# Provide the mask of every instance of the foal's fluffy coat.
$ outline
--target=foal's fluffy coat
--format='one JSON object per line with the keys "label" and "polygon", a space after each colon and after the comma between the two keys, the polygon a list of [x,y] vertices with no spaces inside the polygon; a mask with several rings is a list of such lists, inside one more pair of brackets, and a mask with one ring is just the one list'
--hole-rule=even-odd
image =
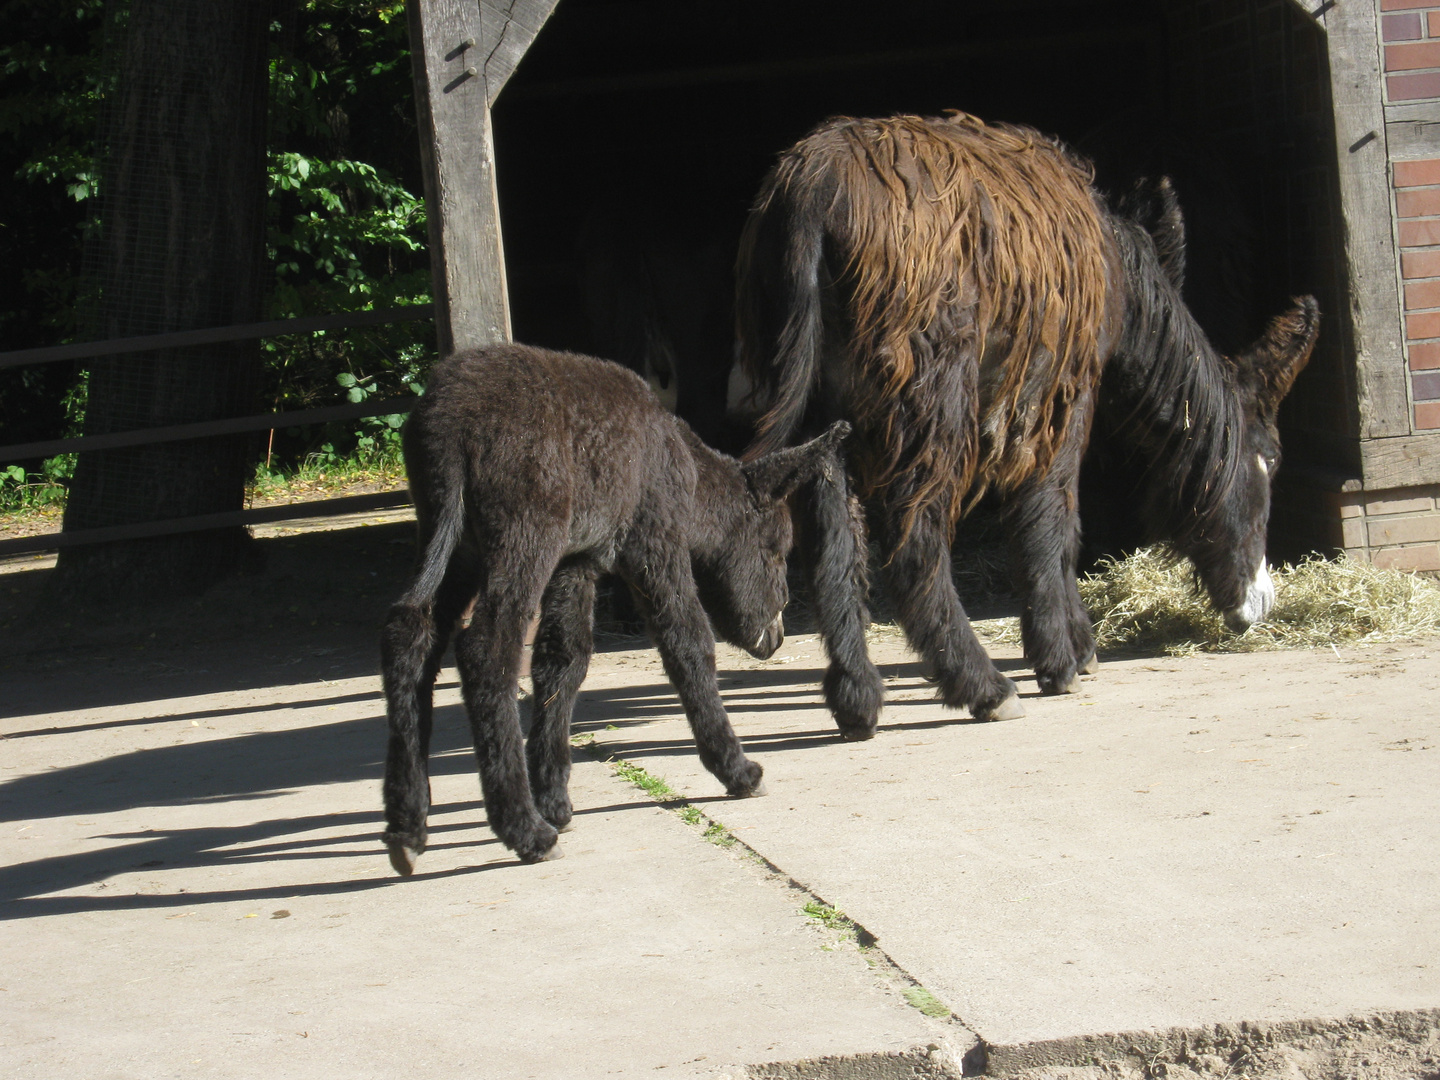
{"label": "foal's fluffy coat", "polygon": [[[799,483],[839,469],[835,448],[849,427],[840,423],[818,440],[744,465],[709,449],[661,405],[637,374],[607,361],[516,345],[456,353],[438,364],[403,436],[423,555],[416,581],[390,611],[381,642],[390,733],[384,790],[389,854],[397,871],[409,875],[425,846],[432,686],[451,636],[473,734],[488,822],[500,839],[527,863],[555,855],[557,831],[569,825],[570,715],[591,654],[595,577],[614,571],[629,583],[693,728],[702,762],[734,796],[762,794],[761,767],[746,758],[726,716],[716,683],[712,632],[760,657],[771,655],[783,639],[779,615],[786,601],[785,560],[792,538],[785,498]],[[516,698],[525,631],[537,608],[542,613],[533,653],[534,724],[523,750]],[[461,614],[474,603],[467,627],[458,628]]]}

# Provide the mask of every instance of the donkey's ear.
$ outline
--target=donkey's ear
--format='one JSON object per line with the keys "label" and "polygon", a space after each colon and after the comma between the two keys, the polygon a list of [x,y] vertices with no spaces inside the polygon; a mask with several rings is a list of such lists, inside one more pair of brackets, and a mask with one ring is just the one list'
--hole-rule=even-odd
{"label": "donkey's ear", "polygon": [[1294,307],[1273,319],[1258,340],[1235,359],[1240,370],[1251,382],[1262,405],[1273,414],[1310,357],[1319,331],[1320,315],[1318,304],[1312,295],[1293,299]]}
{"label": "donkey's ear", "polygon": [[1151,237],[1162,269],[1176,290],[1183,289],[1186,267],[1186,243],[1184,219],[1177,196],[1170,178],[1162,176],[1157,182],[1144,177],[1136,181],[1132,189],[1120,202],[1120,210],[1143,228]]}
{"label": "donkey's ear", "polygon": [[778,500],[786,498],[800,485],[840,467],[839,447],[851,428],[846,421],[837,421],[822,435],[800,446],[768,453],[742,466],[748,486],[757,498],[764,500]]}

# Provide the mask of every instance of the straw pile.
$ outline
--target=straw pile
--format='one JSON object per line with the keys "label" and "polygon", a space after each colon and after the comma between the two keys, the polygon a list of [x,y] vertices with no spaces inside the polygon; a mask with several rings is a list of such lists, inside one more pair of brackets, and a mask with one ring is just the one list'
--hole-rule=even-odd
{"label": "straw pile", "polygon": [[1102,571],[1080,581],[1080,594],[1094,620],[1098,648],[1160,650],[1175,656],[1202,651],[1244,652],[1376,643],[1412,639],[1440,633],[1440,585],[1419,575],[1378,568],[1348,559],[1328,560],[1316,557],[1272,572],[1277,600],[1269,617],[1239,635],[1227,630],[1195,583],[1187,567],[1161,548],[1142,549],[1122,560],[1102,562]]}

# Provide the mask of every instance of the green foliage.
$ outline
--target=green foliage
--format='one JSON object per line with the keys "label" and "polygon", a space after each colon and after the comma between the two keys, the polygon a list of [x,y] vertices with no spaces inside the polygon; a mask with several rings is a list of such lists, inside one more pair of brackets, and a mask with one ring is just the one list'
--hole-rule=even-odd
{"label": "green foliage", "polygon": [[[270,220],[266,245],[276,271],[270,312],[275,319],[428,303],[430,299],[424,204],[419,196],[418,143],[413,128],[408,43],[402,4],[355,0],[301,0],[293,27],[278,27],[291,44],[276,51],[270,71],[272,145],[269,162]],[[433,326],[422,321],[266,340],[267,400],[278,410],[290,411],[422,392],[433,353]],[[265,469],[278,460],[283,468],[337,468],[346,461],[368,468],[399,462],[402,413],[278,433]]]}
{"label": "green foliage", "polygon": [[[275,319],[429,303],[429,274],[404,2],[368,0],[297,0],[271,26],[268,250],[274,269],[269,315]],[[74,340],[81,243],[100,208],[96,136],[106,85],[104,0],[0,0],[6,33],[0,41],[0,316],[0,336],[10,348]],[[296,410],[421,392],[433,353],[433,326],[422,321],[286,337],[264,341],[265,378],[257,409]],[[388,467],[399,460],[400,413],[380,417],[276,432],[256,473],[269,480],[317,469]],[[79,433],[86,389],[72,368],[51,366],[0,372],[0,442],[19,442]],[[19,481],[5,462],[3,504],[44,497],[65,471],[49,463]]]}
{"label": "green foliage", "polygon": [[65,485],[73,474],[75,454],[64,454],[45,460],[39,473],[29,472],[21,465],[13,464],[0,469],[0,512],[21,512],[63,503],[66,492]]}

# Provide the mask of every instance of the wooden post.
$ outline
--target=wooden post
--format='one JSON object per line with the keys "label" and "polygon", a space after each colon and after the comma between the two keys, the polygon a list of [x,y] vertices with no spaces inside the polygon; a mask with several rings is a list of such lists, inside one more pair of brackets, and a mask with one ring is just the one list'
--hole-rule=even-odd
{"label": "wooden post", "polygon": [[442,357],[452,351],[510,340],[511,334],[500,223],[490,111],[494,101],[559,0],[409,0],[408,15],[424,176],[438,346]]}
{"label": "wooden post", "polygon": [[1399,300],[1398,267],[1392,230],[1386,126],[1383,108],[1376,4],[1367,0],[1343,0],[1339,3],[1318,6],[1328,45],[1340,187],[1345,224],[1345,247],[1350,283],[1350,310],[1360,409],[1362,450],[1366,441],[1410,434],[1410,419]]}

